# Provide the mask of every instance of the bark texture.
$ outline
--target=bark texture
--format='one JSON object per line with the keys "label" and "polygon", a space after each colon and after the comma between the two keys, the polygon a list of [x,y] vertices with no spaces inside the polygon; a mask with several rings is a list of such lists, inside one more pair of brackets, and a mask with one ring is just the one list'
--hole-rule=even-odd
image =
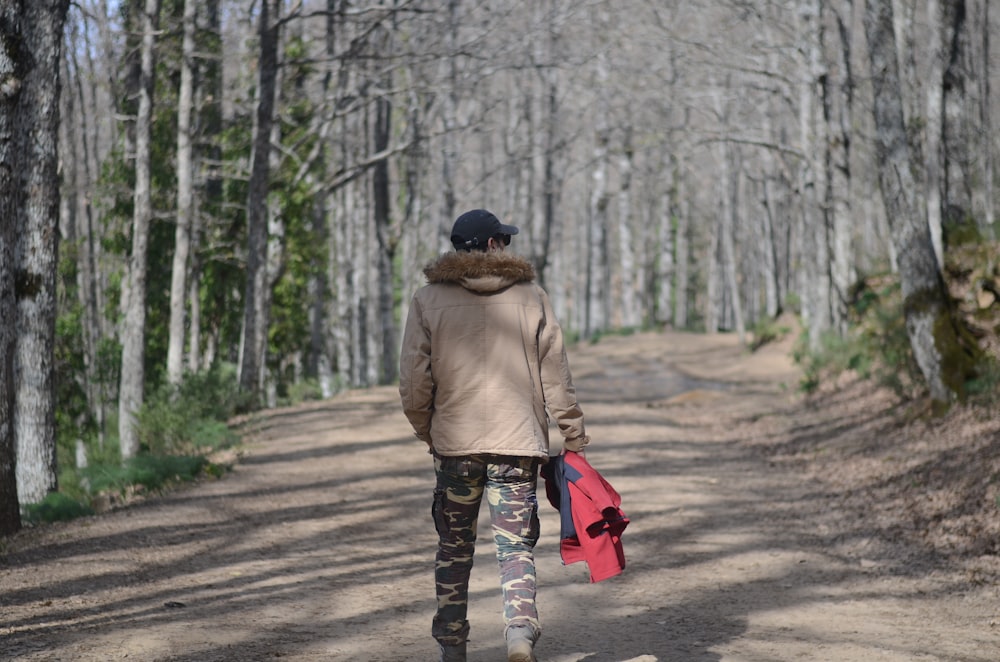
{"label": "bark texture", "polygon": [[177,207],[174,252],[171,279],[169,332],[167,362],[167,376],[169,384],[178,385],[182,379],[184,350],[188,261],[191,247],[191,231],[194,208],[192,126],[195,68],[195,20],[197,3],[192,0],[184,0],[181,76],[178,100],[177,161]]}
{"label": "bark texture", "polygon": [[122,356],[119,401],[119,436],[122,458],[134,457],[140,449],[135,417],[142,405],[144,396],[144,379],[147,271],[149,233],[152,218],[151,173],[151,140],[155,67],[154,49],[159,10],[159,0],[146,0],[142,18],[141,76],[138,111],[135,130],[135,146],[136,152],[132,247],[128,263],[126,290],[123,294],[125,305],[125,319],[122,337]]}
{"label": "bark texture", "polygon": [[15,400],[13,415],[16,448],[18,496],[21,504],[40,502],[57,487],[56,456],[54,359],[60,198],[59,194],[58,143],[60,77],[62,58],[63,30],[68,4],[65,0],[23,2],[23,34],[18,57],[24,67],[20,94],[15,112],[14,138],[19,164],[14,173],[19,194],[15,218],[16,355],[14,360]]}
{"label": "bark texture", "polygon": [[240,376],[240,389],[259,400],[263,385],[269,322],[268,272],[267,260],[268,246],[267,202],[270,171],[271,130],[273,125],[278,61],[278,46],[279,26],[277,12],[278,2],[267,0],[261,4],[259,31],[260,40],[258,97],[251,172],[247,205],[248,245],[247,262],[247,277],[244,302],[245,309]]}
{"label": "bark texture", "polygon": [[[14,119],[22,85],[17,49],[22,37],[22,26],[18,16],[20,3],[12,0],[0,0],[0,319],[7,320],[13,319],[16,313],[14,286],[14,218],[18,207],[17,164],[17,150],[14,145]],[[15,347],[15,331],[13,325],[0,323],[0,536],[16,532],[21,526],[15,471],[15,444],[13,420],[15,386],[13,366]]]}
{"label": "bark texture", "polygon": [[971,369],[971,360],[959,342],[935,255],[928,225],[924,198],[920,195],[921,169],[909,144],[906,130],[893,24],[892,4],[890,0],[870,0],[865,13],[865,28],[870,46],[870,60],[874,97],[874,114],[879,180],[889,222],[892,241],[897,254],[907,332],[913,352],[934,401],[944,406],[964,396],[964,382]]}

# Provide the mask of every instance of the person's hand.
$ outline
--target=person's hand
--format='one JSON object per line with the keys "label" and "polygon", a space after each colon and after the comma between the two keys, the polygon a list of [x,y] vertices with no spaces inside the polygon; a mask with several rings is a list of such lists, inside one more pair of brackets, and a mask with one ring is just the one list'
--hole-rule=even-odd
{"label": "person's hand", "polygon": [[590,437],[586,435],[573,439],[566,439],[564,442],[564,451],[582,453],[584,449],[590,442]]}

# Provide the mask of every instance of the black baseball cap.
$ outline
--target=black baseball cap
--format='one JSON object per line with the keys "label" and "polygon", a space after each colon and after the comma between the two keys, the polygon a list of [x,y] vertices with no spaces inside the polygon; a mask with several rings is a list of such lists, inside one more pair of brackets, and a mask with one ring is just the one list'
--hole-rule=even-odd
{"label": "black baseball cap", "polygon": [[488,240],[499,235],[511,235],[518,234],[519,229],[514,226],[502,224],[498,218],[491,212],[484,209],[475,209],[464,213],[457,218],[452,228],[451,241],[457,250],[469,250],[477,248],[485,251]]}

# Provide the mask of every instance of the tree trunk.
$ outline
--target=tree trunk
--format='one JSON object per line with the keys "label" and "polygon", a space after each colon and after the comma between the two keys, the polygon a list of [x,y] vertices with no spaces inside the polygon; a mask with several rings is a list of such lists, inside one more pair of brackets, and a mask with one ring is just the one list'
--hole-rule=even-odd
{"label": "tree trunk", "polygon": [[[103,447],[107,400],[100,369],[99,343],[103,334],[100,310],[102,306],[100,282],[101,276],[98,266],[98,242],[94,227],[94,207],[89,193],[95,184],[93,173],[97,170],[96,152],[100,145],[99,114],[96,108],[96,74],[90,53],[92,46],[84,35],[84,45],[77,45],[75,28],[69,43],[68,59],[72,64],[72,72],[66,82],[73,85],[76,100],[79,104],[77,113],[66,113],[64,123],[71,126],[73,117],[79,118],[79,128],[70,132],[80,136],[67,148],[75,153],[77,142],[82,150],[82,157],[73,159],[73,191],[66,193],[73,198],[70,204],[77,206],[75,215],[78,259],[77,266],[77,294],[82,312],[81,324],[83,329],[85,391],[89,410],[96,424],[99,444]],[[77,54],[87,52],[88,71],[81,70]],[[89,88],[91,103],[88,109],[83,82],[89,78],[91,82]]]}
{"label": "tree trunk", "polygon": [[447,84],[443,97],[442,119],[443,131],[441,138],[441,217],[440,226],[442,235],[440,245],[442,251],[451,249],[450,230],[456,215],[455,171],[458,158],[456,145],[457,135],[459,88],[458,47],[457,43],[459,26],[458,9],[460,4],[458,0],[447,0],[447,23],[444,37],[446,53],[442,66],[446,67],[445,79]]}
{"label": "tree trunk", "polygon": [[59,102],[62,59],[63,31],[68,5],[65,0],[29,2],[22,9],[22,43],[16,59],[20,89],[14,114],[14,147],[18,164],[15,168],[18,205],[13,215],[3,217],[5,223],[15,222],[15,241],[16,351],[14,362],[15,398],[13,416],[18,497],[21,504],[40,502],[57,487],[54,362],[60,195],[59,190],[58,155]]}
{"label": "tree trunk", "polygon": [[[825,28],[821,32],[827,75],[822,87],[824,115],[826,126],[826,155],[824,168],[826,173],[826,199],[824,205],[827,209],[830,264],[830,310],[832,330],[842,337],[847,333],[847,324],[849,291],[855,278],[852,235],[853,217],[850,202],[851,185],[850,152],[852,124],[853,80],[851,69],[850,8],[835,0],[826,0],[822,7]],[[826,36],[832,31],[836,36],[826,44]]]}
{"label": "tree trunk", "polygon": [[[398,241],[391,219],[391,201],[389,161],[387,156],[374,163],[372,174],[373,207],[376,237],[378,244],[378,305],[381,353],[379,384],[390,384],[396,381],[398,374],[398,336],[395,312],[394,292],[395,270],[394,262]],[[375,124],[373,134],[373,147],[376,154],[388,150],[391,134],[392,105],[388,96],[379,96],[375,102]],[[382,82],[384,91],[392,89],[392,75],[386,74]],[[387,35],[386,44],[391,39]]]}
{"label": "tree trunk", "polygon": [[247,208],[248,247],[247,256],[247,277],[245,290],[240,389],[251,396],[252,406],[260,406],[263,389],[269,321],[268,300],[268,188],[270,176],[270,153],[277,80],[279,28],[278,15],[281,0],[265,0],[261,5],[258,34],[260,39],[258,94]]}
{"label": "tree trunk", "polygon": [[[734,162],[730,170],[728,181],[729,190],[725,194],[729,201],[728,208],[722,217],[721,240],[722,254],[726,284],[731,296],[731,307],[735,329],[741,345],[745,345],[746,337],[741,290],[737,273],[737,259],[734,236],[739,214],[740,198],[739,193],[740,189],[739,182],[741,178],[741,168],[739,163]],[[735,156],[728,157],[735,162]]]}
{"label": "tree trunk", "polygon": [[[552,66],[538,67],[538,73],[541,78],[544,110],[543,130],[542,179],[542,222],[540,248],[537,260],[539,285],[547,287],[547,268],[555,259],[552,255],[553,237],[556,227],[556,217],[563,177],[563,169],[559,163],[560,145],[560,90],[559,86],[560,78]],[[554,6],[539,4],[547,18],[547,39],[541,61],[549,63],[555,62],[559,59],[561,38],[557,12]],[[559,319],[565,318],[556,314]]]}
{"label": "tree trunk", "polygon": [[618,246],[620,273],[620,287],[621,326],[625,328],[637,328],[641,326],[641,320],[637,297],[637,277],[636,242],[634,238],[634,224],[632,208],[632,177],[634,153],[632,142],[633,127],[629,125],[623,127],[624,134],[621,152],[619,156],[619,190],[617,195],[618,205]]}
{"label": "tree trunk", "polygon": [[672,301],[678,296],[675,287],[675,252],[674,225],[678,215],[678,197],[680,190],[680,169],[676,156],[671,154],[663,157],[663,172],[668,173],[670,184],[662,195],[662,208],[658,215],[656,223],[657,231],[656,244],[658,248],[653,277],[656,295],[655,311],[653,319],[658,326],[667,327],[674,323]]}
{"label": "tree trunk", "polygon": [[[20,47],[25,37],[20,2],[13,0],[0,0],[0,218],[4,219],[0,224],[0,319],[7,320],[15,319],[17,308],[15,292],[15,257],[16,224],[10,221],[20,214],[19,150],[15,140],[19,127],[16,117],[23,86],[22,80],[24,63],[18,59]],[[17,488],[15,455],[16,443],[13,421],[15,399],[14,362],[17,334],[13,324],[2,323],[0,327],[0,535],[6,536],[21,529],[20,511]]]}
{"label": "tree trunk", "polygon": [[823,101],[823,83],[828,75],[820,59],[821,27],[820,0],[805,0],[799,15],[800,22],[798,39],[804,59],[801,65],[799,92],[799,137],[803,158],[799,173],[799,192],[801,197],[803,262],[802,299],[802,310],[809,333],[809,350],[819,352],[822,338],[832,327],[831,308],[830,257],[828,231],[828,211],[824,204],[827,200],[826,183],[823,166],[828,143],[822,116],[817,107]]}
{"label": "tree trunk", "polygon": [[764,203],[764,208],[762,216],[762,231],[760,236],[762,260],[762,277],[764,282],[765,300],[765,312],[768,317],[774,319],[781,313],[780,285],[776,245],[775,221],[777,214],[777,202],[772,192],[773,185],[770,177],[766,174],[762,183]]}
{"label": "tree trunk", "polygon": [[[197,135],[191,138],[203,146],[194,151],[193,172],[204,170],[203,186],[195,198],[198,203],[192,210],[190,237],[192,247],[188,283],[189,313],[187,367],[195,371],[211,368],[214,352],[207,351],[208,343],[203,340],[203,317],[201,284],[205,262],[201,248],[209,226],[202,218],[212,219],[220,215],[223,197],[223,184],[219,166],[223,157],[221,145],[223,128],[222,115],[222,101],[223,97],[221,27],[219,0],[206,0],[200,7],[204,21],[204,30],[196,34],[204,35],[196,44],[196,49],[206,55],[198,64],[196,71],[195,100]],[[206,350],[203,354],[203,342]]]}
{"label": "tree trunk", "polygon": [[128,263],[124,327],[122,337],[121,379],[119,397],[119,436],[122,458],[134,457],[140,451],[135,417],[143,403],[145,344],[147,268],[148,241],[152,216],[151,187],[151,138],[155,68],[154,49],[159,11],[159,0],[146,0],[142,19],[143,31],[141,54],[141,78],[135,136],[136,154],[134,204],[134,215],[132,231],[132,249]]}
{"label": "tree trunk", "polygon": [[609,203],[607,177],[610,128],[608,122],[609,106],[606,98],[609,73],[606,53],[602,49],[596,57],[596,92],[598,96],[596,126],[594,134],[592,185],[589,207],[586,288],[586,319],[584,329],[584,337],[589,337],[607,328],[609,289],[607,230],[607,210]]}
{"label": "tree trunk", "polygon": [[[184,0],[180,87],[178,95],[177,164],[177,204],[174,253],[171,278],[169,330],[167,360],[167,382],[175,386],[180,383],[184,369],[184,348],[186,313],[185,304],[194,204],[192,131],[195,67],[195,22],[197,3],[193,0]],[[193,371],[198,366],[190,366]]]}
{"label": "tree trunk", "polygon": [[720,330],[720,314],[722,294],[723,289],[720,284],[719,265],[719,252],[722,218],[724,212],[722,198],[725,194],[725,185],[717,184],[720,196],[716,212],[709,223],[707,240],[708,248],[706,254],[706,284],[704,308],[704,329],[706,333],[714,334]]}
{"label": "tree trunk", "polygon": [[939,265],[944,265],[944,250],[942,233],[943,193],[942,169],[943,159],[942,143],[944,123],[943,113],[944,71],[947,56],[943,47],[942,39],[943,35],[941,0],[927,0],[927,10],[929,26],[928,33],[929,68],[926,95],[925,165],[928,212],[928,222],[936,258]]}
{"label": "tree trunk", "polygon": [[873,87],[876,152],[879,180],[898,260],[907,332],[913,352],[934,401],[941,407],[963,397],[965,380],[972,366],[971,360],[960,344],[935,256],[926,217],[925,199],[921,194],[921,168],[908,141],[903,109],[902,88],[899,77],[891,0],[869,0],[865,17],[865,27],[870,50],[870,62]]}
{"label": "tree trunk", "polygon": [[[944,30],[944,42],[947,46],[943,84],[943,201],[944,206],[943,221],[945,238],[963,224],[968,224],[988,236],[992,236],[992,166],[988,108],[988,42],[985,0],[941,0],[941,23]],[[983,29],[983,34],[977,33],[977,28]]]}

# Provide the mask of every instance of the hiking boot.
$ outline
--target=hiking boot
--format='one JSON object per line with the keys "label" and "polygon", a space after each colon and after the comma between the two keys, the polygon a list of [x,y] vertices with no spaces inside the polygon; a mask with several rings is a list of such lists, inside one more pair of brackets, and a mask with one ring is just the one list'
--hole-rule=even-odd
{"label": "hiking boot", "polygon": [[534,637],[530,627],[518,626],[509,628],[506,636],[507,644],[507,658],[508,662],[537,662],[533,652]]}
{"label": "hiking boot", "polygon": [[454,645],[446,645],[439,642],[439,647],[440,655],[439,662],[466,662],[467,646],[466,642]]}

